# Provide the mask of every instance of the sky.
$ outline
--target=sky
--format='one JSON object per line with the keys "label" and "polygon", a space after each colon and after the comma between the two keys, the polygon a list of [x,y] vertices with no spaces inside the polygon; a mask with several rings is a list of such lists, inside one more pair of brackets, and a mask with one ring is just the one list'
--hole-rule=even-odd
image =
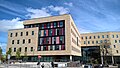
{"label": "sky", "polygon": [[22,24],[24,20],[35,18],[45,17],[49,16],[53,16],[65,14],[71,14],[72,17],[80,33],[98,32],[115,31],[120,31],[120,0],[0,0],[0,47],[2,47],[3,51],[4,55],[5,54],[7,43],[7,39],[8,33],[7,33],[9,29],[16,29],[23,28],[23,26]]}

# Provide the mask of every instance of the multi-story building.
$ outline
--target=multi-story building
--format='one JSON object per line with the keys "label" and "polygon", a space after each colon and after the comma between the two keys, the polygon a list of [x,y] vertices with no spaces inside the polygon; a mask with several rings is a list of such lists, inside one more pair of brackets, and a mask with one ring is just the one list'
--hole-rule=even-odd
{"label": "multi-story building", "polygon": [[[91,59],[97,60],[101,62],[100,60],[101,56],[105,56],[106,57],[107,56],[106,60],[107,59],[108,64],[109,63],[120,63],[120,32],[99,32],[95,33],[87,33],[81,34],[81,44],[82,48],[80,49],[82,49],[82,53],[85,52],[86,53],[85,49],[86,51],[87,49],[88,54],[87,52],[87,56],[89,59],[93,58]],[[104,53],[104,55],[100,52],[102,52],[101,47],[102,45],[104,49],[105,48],[107,49],[103,51],[105,52],[106,50],[106,56]],[[86,57],[86,54],[82,54],[82,55]]]}
{"label": "multi-story building", "polygon": [[[103,59],[100,57],[107,56],[107,62],[110,63],[120,63],[120,41],[120,32],[106,32],[88,33],[80,34],[72,18],[69,14],[65,14],[67,15],[53,16],[41,18],[38,18],[24,21],[23,23],[24,27],[23,29],[19,29],[9,30],[8,33],[8,39],[7,52],[11,47],[12,51],[11,59],[15,59],[17,49],[20,49],[21,55],[23,60],[27,53],[28,59],[28,61],[37,61],[39,55],[41,56],[40,61],[74,61],[78,60],[85,61],[90,62],[88,61],[97,60],[100,64]],[[106,52],[105,56],[103,53],[103,52],[105,53]],[[82,53],[82,58],[80,57],[81,55]]]}
{"label": "multi-story building", "polygon": [[60,16],[53,16],[41,18],[38,18],[24,21],[23,23],[24,27],[23,29],[17,29],[9,30],[8,33],[8,37],[7,52],[10,48],[12,49],[11,58],[11,59],[15,59],[16,53],[17,50],[19,49],[21,53],[22,59],[26,56],[28,57],[28,61],[36,61],[38,60],[38,56],[41,56],[40,61],[73,61],[78,60],[81,55],[81,49],[80,38],[80,34],[71,16],[69,15],[62,15]]}

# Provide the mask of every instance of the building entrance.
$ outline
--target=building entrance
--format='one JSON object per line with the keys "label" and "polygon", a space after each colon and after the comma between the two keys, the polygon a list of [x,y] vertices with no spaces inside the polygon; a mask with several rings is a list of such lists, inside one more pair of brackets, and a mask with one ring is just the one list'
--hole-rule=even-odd
{"label": "building entrance", "polygon": [[98,46],[86,46],[88,47],[84,47],[80,48],[82,49],[82,62],[85,63],[100,63],[101,62],[100,53],[100,47]]}

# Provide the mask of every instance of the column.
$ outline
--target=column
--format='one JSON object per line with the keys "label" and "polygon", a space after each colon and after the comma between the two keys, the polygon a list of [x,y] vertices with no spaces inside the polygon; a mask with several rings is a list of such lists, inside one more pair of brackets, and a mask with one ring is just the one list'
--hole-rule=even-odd
{"label": "column", "polygon": [[72,56],[70,54],[70,61],[72,61]]}

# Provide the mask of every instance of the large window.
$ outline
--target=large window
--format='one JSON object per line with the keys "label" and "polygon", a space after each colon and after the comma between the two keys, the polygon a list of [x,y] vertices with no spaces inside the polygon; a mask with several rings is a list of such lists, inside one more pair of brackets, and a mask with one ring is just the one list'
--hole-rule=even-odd
{"label": "large window", "polygon": [[55,50],[65,50],[65,29],[64,24],[65,26],[64,21],[54,21],[54,22],[40,23],[39,26],[40,26],[39,29],[40,27],[39,32],[39,42],[38,49],[36,50],[40,51]]}

